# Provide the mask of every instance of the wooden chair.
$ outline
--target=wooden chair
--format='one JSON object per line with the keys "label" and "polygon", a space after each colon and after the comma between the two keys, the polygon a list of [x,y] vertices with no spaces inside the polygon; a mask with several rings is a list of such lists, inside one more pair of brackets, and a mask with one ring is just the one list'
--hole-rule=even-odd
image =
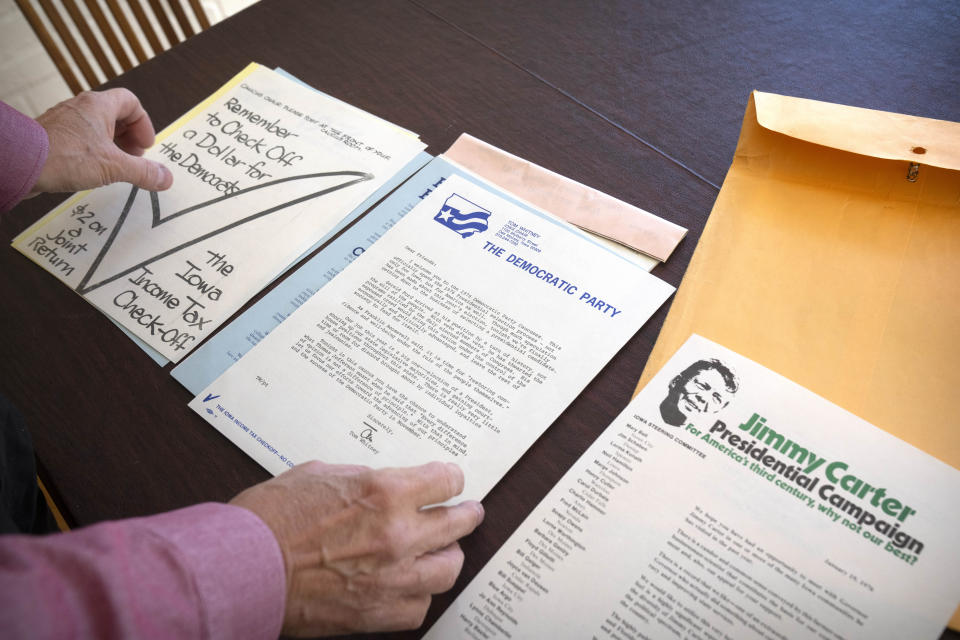
{"label": "wooden chair", "polygon": [[[51,0],[15,0],[74,95],[99,85],[196,33],[187,12],[192,12],[201,30],[209,28],[210,24],[198,0],[147,0],[146,7],[138,0],[81,0],[88,14],[85,16],[75,0],[60,0],[58,5]],[[38,11],[38,5],[58,37],[54,38]],[[76,77],[67,55],[86,81],[86,87]],[[132,15],[143,37],[143,41],[127,18]],[[86,47],[81,47],[74,36],[78,32]],[[112,20],[108,19],[103,10],[103,3],[108,7]],[[114,57],[108,56],[103,47],[105,42]],[[143,45],[144,39],[152,51],[149,56]],[[169,13],[174,17],[179,29],[170,20]],[[166,42],[161,37],[154,25],[158,25]],[[137,60],[133,64],[128,52]]]}

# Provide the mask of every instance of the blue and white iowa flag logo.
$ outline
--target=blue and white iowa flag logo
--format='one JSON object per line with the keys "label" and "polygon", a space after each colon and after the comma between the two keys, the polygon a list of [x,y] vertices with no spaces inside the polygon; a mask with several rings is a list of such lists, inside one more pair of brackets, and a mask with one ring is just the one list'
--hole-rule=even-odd
{"label": "blue and white iowa flag logo", "polygon": [[461,237],[466,238],[476,233],[481,233],[488,228],[489,211],[454,193],[447,198],[440,210],[433,219],[458,233]]}

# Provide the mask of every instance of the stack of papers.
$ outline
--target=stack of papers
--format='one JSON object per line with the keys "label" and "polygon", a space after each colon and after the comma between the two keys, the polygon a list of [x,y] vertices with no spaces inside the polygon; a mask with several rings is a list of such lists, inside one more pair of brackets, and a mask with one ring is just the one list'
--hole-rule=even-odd
{"label": "stack of papers", "polygon": [[[149,193],[122,183],[78,194],[19,236],[14,246],[103,311],[160,362],[179,360],[206,343],[172,373],[197,396],[190,406],[273,474],[310,458],[382,466],[409,465],[438,459],[456,461],[466,470],[466,497],[481,498],[674,290],[648,273],[685,235],[682,228],[464,135],[446,157],[431,160],[414,134],[306,86],[290,75],[253,64],[160,134],[148,156],[170,165],[176,182],[170,192]],[[224,320],[292,264],[346,227],[343,233],[229,327],[210,340]],[[393,193],[354,225],[355,218],[393,189]],[[601,234],[590,236],[561,218]]]}
{"label": "stack of papers", "polygon": [[220,324],[318,241],[344,224],[347,216],[418,156],[425,146],[417,137],[367,113],[312,90],[278,72],[253,64],[161,133],[147,157],[164,162],[174,174],[174,188],[155,194],[120,183],[77,194],[17,237],[13,245],[167,359],[178,361],[213,333]]}
{"label": "stack of papers", "polygon": [[446,163],[430,164],[418,181],[430,176],[411,204],[407,191],[397,193],[369,214],[377,221],[386,215],[393,227],[364,250],[342,271],[196,397],[190,406],[272,473],[318,457],[327,462],[393,466],[445,460],[458,462],[466,474],[464,497],[481,499],[673,291],[672,287],[567,225],[461,174]]}

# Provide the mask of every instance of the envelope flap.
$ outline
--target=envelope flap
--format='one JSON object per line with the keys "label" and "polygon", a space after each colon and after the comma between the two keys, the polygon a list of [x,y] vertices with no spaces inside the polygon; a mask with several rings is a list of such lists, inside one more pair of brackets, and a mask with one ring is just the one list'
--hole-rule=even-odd
{"label": "envelope flap", "polygon": [[632,205],[504,151],[465,133],[442,155],[508,191],[578,227],[613,240],[661,261],[666,261],[686,233],[686,229]]}
{"label": "envelope flap", "polygon": [[755,91],[753,95],[758,123],[764,128],[813,143],[850,152],[882,159],[900,160],[960,171],[960,123],[911,116]]}

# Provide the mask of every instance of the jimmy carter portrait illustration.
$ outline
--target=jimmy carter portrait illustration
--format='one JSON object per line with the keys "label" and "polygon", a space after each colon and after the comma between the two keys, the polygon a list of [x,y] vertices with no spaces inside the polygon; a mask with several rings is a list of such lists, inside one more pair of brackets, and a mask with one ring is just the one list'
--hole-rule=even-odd
{"label": "jimmy carter portrait illustration", "polygon": [[739,387],[739,381],[731,369],[717,359],[698,360],[687,367],[670,381],[667,395],[660,405],[660,412],[663,419],[668,425],[681,426],[701,415],[715,414],[727,406]]}

